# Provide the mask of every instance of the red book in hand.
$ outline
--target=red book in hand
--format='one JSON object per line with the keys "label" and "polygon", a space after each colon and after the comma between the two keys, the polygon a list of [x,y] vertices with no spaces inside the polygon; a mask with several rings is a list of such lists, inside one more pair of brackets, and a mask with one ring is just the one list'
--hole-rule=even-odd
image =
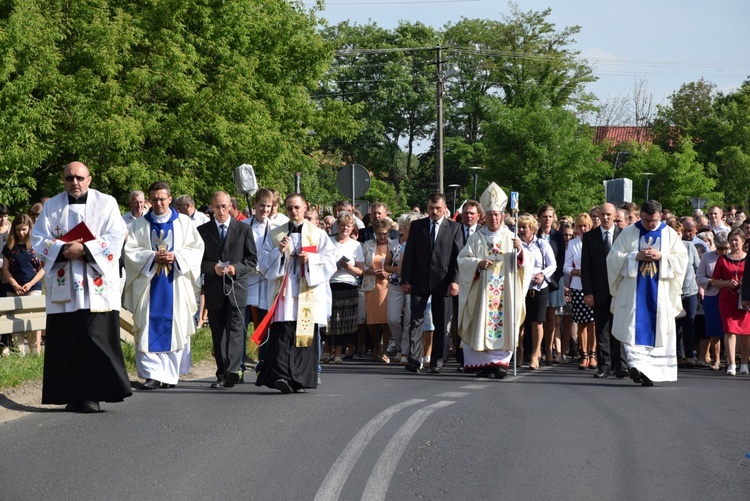
{"label": "red book in hand", "polygon": [[95,239],[94,235],[93,235],[88,227],[85,222],[81,222],[72,229],[58,239],[64,242],[72,242],[80,239],[82,243],[84,243]]}

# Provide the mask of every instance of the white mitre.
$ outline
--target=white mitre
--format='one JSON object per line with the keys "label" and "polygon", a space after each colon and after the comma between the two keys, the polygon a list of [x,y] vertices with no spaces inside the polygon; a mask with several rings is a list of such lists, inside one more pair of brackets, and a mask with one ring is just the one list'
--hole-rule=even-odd
{"label": "white mitre", "polygon": [[480,198],[480,202],[484,211],[484,212],[495,211],[504,212],[508,199],[504,192],[496,183],[492,182],[484,191]]}

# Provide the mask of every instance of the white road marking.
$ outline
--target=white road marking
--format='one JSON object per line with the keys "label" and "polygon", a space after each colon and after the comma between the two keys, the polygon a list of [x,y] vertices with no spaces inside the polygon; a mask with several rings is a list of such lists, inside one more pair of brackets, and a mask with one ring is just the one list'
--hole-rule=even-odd
{"label": "white road marking", "polygon": [[460,398],[470,394],[469,392],[444,392],[436,395],[436,397],[445,398]]}
{"label": "white road marking", "polygon": [[473,389],[480,390],[488,387],[491,385],[483,384],[468,384],[470,385],[466,385],[459,387],[462,389]]}
{"label": "white road marking", "polygon": [[435,410],[456,403],[452,401],[440,401],[416,411],[401,427],[392,438],[378,460],[365,488],[361,500],[366,501],[384,500],[391,480],[400,459],[406,449],[405,445],[413,436],[416,431]]}
{"label": "white road marking", "polygon": [[323,481],[315,497],[315,501],[337,501],[345,483],[356,462],[372,438],[387,422],[393,415],[404,408],[424,402],[424,399],[411,399],[387,408],[372,419],[354,436],[341,453]]}

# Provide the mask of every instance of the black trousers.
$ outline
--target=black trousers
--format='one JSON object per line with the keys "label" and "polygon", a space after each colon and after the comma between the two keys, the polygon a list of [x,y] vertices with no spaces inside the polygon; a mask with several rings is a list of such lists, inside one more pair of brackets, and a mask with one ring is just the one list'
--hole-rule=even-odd
{"label": "black trousers", "polygon": [[228,372],[240,372],[244,357],[245,339],[245,320],[244,309],[232,305],[229,301],[225,300],[220,309],[208,309],[209,324],[212,332],[213,348],[213,353],[217,367],[216,377],[223,380]]}
{"label": "black trousers", "polygon": [[119,335],[119,311],[101,312],[92,312],[88,310],[78,310],[73,312],[52,314],[47,315],[42,404],[64,404],[85,401],[83,400],[118,402],[131,395],[130,382],[126,370]]}
{"label": "black trousers", "polygon": [[419,365],[423,350],[422,329],[428,299],[432,297],[431,308],[434,326],[433,341],[430,362],[430,367],[436,367],[438,360],[443,359],[444,349],[448,344],[449,324],[452,311],[452,297],[441,295],[418,295],[411,292],[411,318],[409,335],[410,337],[408,362],[413,365]]}
{"label": "black trousers", "polygon": [[625,368],[624,360],[621,343],[611,333],[611,328],[613,317],[610,311],[610,303],[594,304],[594,313],[595,329],[597,344],[597,362],[600,370],[607,370],[618,371]]}

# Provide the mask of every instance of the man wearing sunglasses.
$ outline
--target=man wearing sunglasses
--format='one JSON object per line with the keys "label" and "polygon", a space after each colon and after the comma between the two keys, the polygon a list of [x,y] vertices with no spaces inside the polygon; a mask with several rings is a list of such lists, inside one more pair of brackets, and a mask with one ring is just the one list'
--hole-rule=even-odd
{"label": "man wearing sunglasses", "polygon": [[46,299],[47,319],[42,403],[47,404],[67,404],[66,410],[88,413],[100,412],[99,401],[118,402],[131,395],[130,385],[124,362],[119,336],[120,282],[118,263],[127,228],[114,198],[89,188],[92,178],[86,165],[74,161],[64,167],[63,179],[65,191],[47,201],[32,231],[32,243],[44,266],[47,291]]}

